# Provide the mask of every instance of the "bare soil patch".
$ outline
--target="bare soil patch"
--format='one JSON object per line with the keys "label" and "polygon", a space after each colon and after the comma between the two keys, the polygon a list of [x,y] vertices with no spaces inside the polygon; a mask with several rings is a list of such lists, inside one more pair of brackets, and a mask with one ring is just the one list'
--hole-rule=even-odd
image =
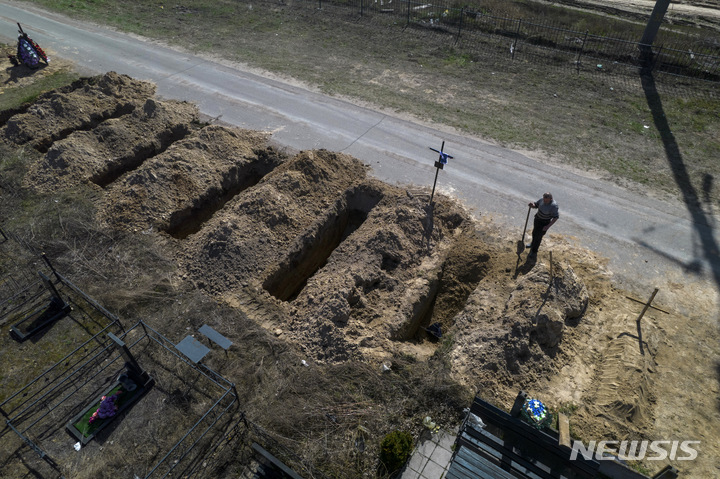
{"label": "bare soil patch", "polygon": [[[720,3],[715,0],[694,1],[690,0],[683,0],[671,3],[664,20],[671,24],[688,25],[716,29],[720,27]],[[556,2],[588,10],[604,12],[614,16],[626,17],[646,21],[657,3],[653,0],[560,0]]]}
{"label": "bare soil patch", "polygon": [[[693,478],[717,475],[714,459],[719,456],[718,385],[713,358],[717,358],[718,333],[709,318],[713,304],[700,304],[691,318],[678,313],[672,304],[663,305],[670,313],[649,312],[638,331],[634,319],[640,307],[615,286],[602,258],[551,234],[543,248],[554,253],[552,264],[544,253],[536,264],[514,254],[516,241],[486,218],[473,217],[455,200],[441,195],[431,208],[427,196],[368,178],[366,165],[344,154],[322,150],[286,154],[270,146],[266,134],[200,123],[193,105],[153,99],[154,86],[113,72],[41,96],[23,111],[12,114],[0,128],[0,139],[12,147],[32,147],[41,154],[28,168],[24,187],[44,193],[90,183],[96,192],[97,221],[110,229],[154,236],[176,262],[171,281],[187,284],[204,296],[239,311],[321,369],[356,360],[377,366],[403,354],[421,361],[444,354],[450,364],[450,373],[458,382],[508,408],[519,389],[527,389],[555,408],[571,405],[577,410],[571,419],[575,434],[584,439],[701,439],[698,461],[674,465]],[[436,322],[444,333],[439,340],[424,330]],[[243,337],[243,330],[223,331],[232,340]]]}

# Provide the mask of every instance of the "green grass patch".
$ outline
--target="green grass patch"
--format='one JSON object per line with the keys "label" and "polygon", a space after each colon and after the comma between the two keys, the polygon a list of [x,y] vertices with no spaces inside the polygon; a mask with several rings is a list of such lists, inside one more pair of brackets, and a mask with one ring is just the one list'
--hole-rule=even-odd
{"label": "green grass patch", "polygon": [[16,108],[26,103],[32,102],[41,94],[69,84],[78,79],[79,75],[75,72],[69,71],[59,71],[46,76],[37,76],[32,83],[21,88],[6,88],[0,96],[0,111],[10,109]]}
{"label": "green grass patch", "polygon": [[103,419],[98,417],[91,422],[91,418],[99,409],[103,399],[96,401],[94,405],[87,410],[80,419],[76,421],[73,425],[84,437],[90,437],[96,432],[104,426],[114,420],[123,407],[133,402],[139,393],[144,390],[139,388],[132,391],[127,391],[120,384],[106,393],[103,398],[116,394],[119,390],[120,394],[114,403],[117,407],[117,411],[113,416]]}

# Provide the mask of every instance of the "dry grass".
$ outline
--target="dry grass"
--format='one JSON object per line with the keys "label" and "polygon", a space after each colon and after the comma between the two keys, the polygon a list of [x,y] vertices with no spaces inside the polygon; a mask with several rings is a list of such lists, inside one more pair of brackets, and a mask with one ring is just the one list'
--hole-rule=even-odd
{"label": "dry grass", "polygon": [[[155,235],[127,235],[101,228],[94,222],[93,191],[80,188],[64,194],[34,195],[20,186],[29,152],[3,150],[0,159],[3,229],[13,240],[0,245],[0,274],[33,278],[39,252],[45,252],[57,270],[119,318],[126,328],[139,318],[175,343],[207,322],[235,343],[226,354],[215,349],[205,361],[211,368],[234,382],[240,401],[181,464],[186,475],[201,477],[211,470],[214,478],[241,471],[249,454],[249,441],[258,441],[300,471],[312,470],[330,477],[364,477],[377,471],[380,440],[392,430],[408,431],[416,437],[423,431],[422,420],[428,414],[439,424],[456,425],[473,394],[452,381],[442,348],[429,362],[418,362],[410,357],[395,357],[390,372],[382,372],[379,364],[352,362],[339,365],[301,364],[302,356],[291,346],[229,307],[221,306],[179,279],[167,243]],[[69,477],[104,477],[142,473],[155,464],[214,400],[198,381],[197,374],[156,348],[142,346],[136,354],[159,383],[101,442],[106,452],[80,455],[48,446],[49,438],[37,437],[39,444],[52,449],[57,468]],[[36,341],[24,343],[18,359],[28,365],[18,373],[14,357],[3,358],[0,376],[4,397],[38,375],[80,341],[77,326],[93,314],[90,306],[75,298],[73,302],[75,320],[55,324]],[[52,472],[52,468],[5,429],[4,468],[22,476],[29,466]],[[59,418],[47,427],[69,444],[62,431],[67,418]],[[250,425],[235,435],[226,431],[244,415]],[[18,345],[6,335],[2,349],[17,356]],[[29,363],[22,358],[36,354],[39,346],[44,347],[43,360]],[[157,414],[166,414],[166,421],[155,421]],[[90,400],[98,390],[84,396]]]}

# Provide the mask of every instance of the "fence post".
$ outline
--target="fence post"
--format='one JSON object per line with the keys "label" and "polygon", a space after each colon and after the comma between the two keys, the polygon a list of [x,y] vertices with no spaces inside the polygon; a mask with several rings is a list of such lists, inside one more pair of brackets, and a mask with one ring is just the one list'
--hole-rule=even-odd
{"label": "fence post", "polygon": [[364,0],[360,0],[360,15],[362,18],[364,11]]}
{"label": "fence post", "polygon": [[511,48],[512,60],[514,60],[514,56],[517,43],[517,40],[519,37],[522,20],[523,19],[519,19],[518,22],[518,26],[516,32],[516,38],[515,38]]}
{"label": "fence post", "polygon": [[322,9],[322,0],[318,0],[318,9]]}
{"label": "fence post", "polygon": [[659,60],[663,49],[663,45],[661,45],[659,50],[657,54],[654,59],[650,69],[651,74],[656,68]]}
{"label": "fence post", "polygon": [[460,19],[459,23],[457,36],[455,42],[456,45],[459,41],[461,34],[462,25],[464,17],[464,7],[462,7],[461,10],[460,15]]}
{"label": "fence post", "polygon": [[580,60],[581,56],[584,51],[584,46],[586,42],[588,35],[589,30],[586,30],[581,46],[580,50],[578,53],[576,60],[576,68],[578,73],[579,73],[580,65]]}
{"label": "fence post", "polygon": [[409,26],[410,22],[410,10],[411,0],[407,0],[408,5],[407,12],[407,19],[406,26]]}

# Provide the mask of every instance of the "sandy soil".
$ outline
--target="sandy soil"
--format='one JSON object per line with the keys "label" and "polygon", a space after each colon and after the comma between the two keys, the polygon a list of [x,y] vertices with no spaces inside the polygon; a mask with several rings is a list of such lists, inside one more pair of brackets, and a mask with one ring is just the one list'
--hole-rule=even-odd
{"label": "sandy soil", "polygon": [[[712,321],[713,302],[700,292],[693,317],[681,315],[672,304],[659,305],[667,312],[650,309],[638,327],[636,320],[642,305],[614,286],[605,260],[551,233],[536,264],[516,254],[517,232],[502,231],[486,217],[473,217],[455,200],[441,195],[431,209],[427,194],[381,183],[367,176],[367,167],[350,156],[321,149],[288,156],[269,146],[267,134],[199,123],[194,105],[153,99],[154,86],[113,72],[43,96],[0,126],[0,140],[12,146],[32,147],[43,153],[41,160],[30,166],[25,185],[40,192],[65,189],[84,182],[97,190],[98,221],[110,227],[159,236],[177,260],[177,281],[189,281],[209,296],[240,310],[320,364],[359,359],[380,364],[399,351],[424,360],[441,346],[448,347],[454,378],[507,406],[523,388],[555,407],[573,407],[573,431],[585,440],[616,439],[696,439],[702,441],[697,461],[673,464],[690,477],[711,477],[718,474],[714,458],[720,457],[717,363],[719,338]],[[424,329],[438,323],[444,336],[439,340]],[[648,464],[654,471],[669,460]]]}

